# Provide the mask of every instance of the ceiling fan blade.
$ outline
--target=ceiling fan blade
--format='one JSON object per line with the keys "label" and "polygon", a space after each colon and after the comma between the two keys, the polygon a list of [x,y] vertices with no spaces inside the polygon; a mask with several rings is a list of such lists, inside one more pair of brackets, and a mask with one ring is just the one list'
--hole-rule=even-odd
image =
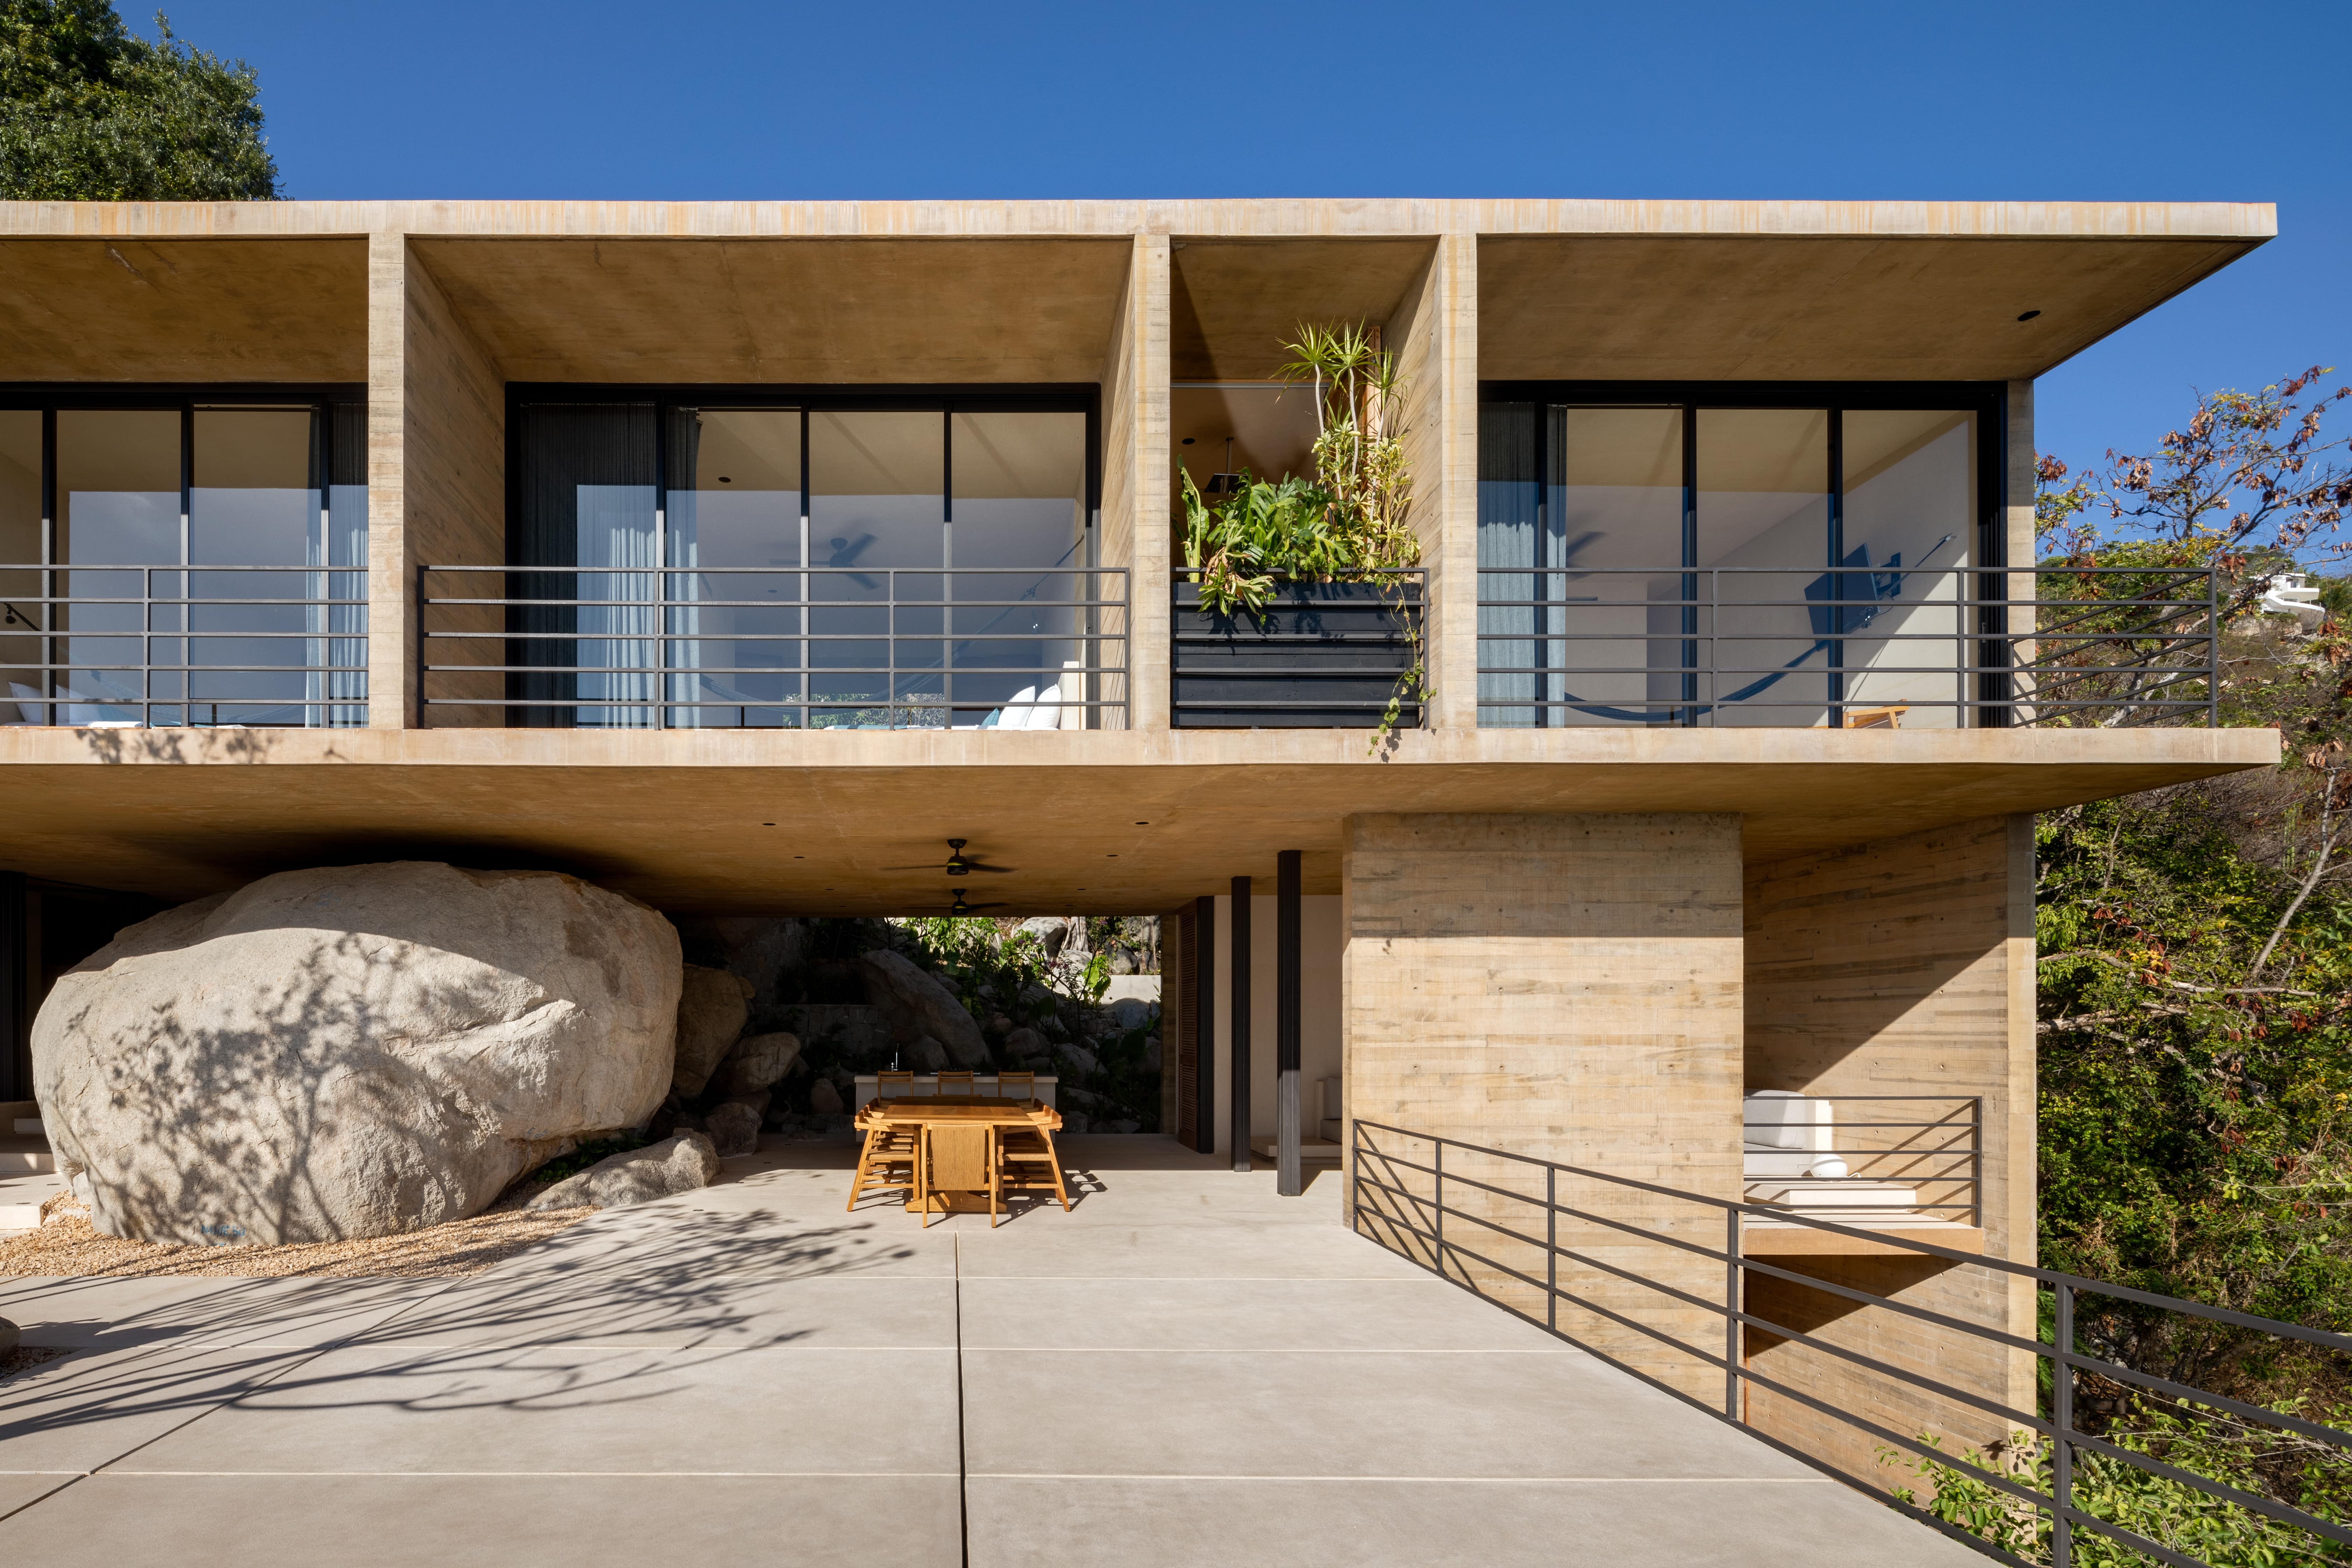
{"label": "ceiling fan blade", "polygon": [[916,865],[886,866],[876,869],[887,871],[909,870],[939,871],[941,866],[937,862],[928,862]]}
{"label": "ceiling fan blade", "polygon": [[968,870],[997,874],[1008,874],[1017,871],[1017,868],[987,865],[967,858],[963,863]]}

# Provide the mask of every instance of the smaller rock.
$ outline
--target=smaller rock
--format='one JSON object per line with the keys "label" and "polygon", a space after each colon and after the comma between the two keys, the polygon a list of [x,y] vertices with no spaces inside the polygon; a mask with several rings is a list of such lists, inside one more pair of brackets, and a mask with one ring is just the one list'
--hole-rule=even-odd
{"label": "smaller rock", "polygon": [[690,1131],[638,1150],[613,1155],[549,1188],[527,1206],[537,1211],[590,1205],[606,1209],[639,1204],[707,1186],[719,1172],[719,1157],[709,1136]]}
{"label": "smaller rock", "polygon": [[1162,1063],[1162,1048],[1160,1036],[1150,1036],[1145,1039],[1143,1061],[1146,1070],[1156,1073],[1160,1070]]}
{"label": "smaller rock", "polygon": [[827,1116],[836,1116],[844,1113],[845,1107],[841,1093],[829,1079],[819,1078],[812,1087],[810,1098],[811,1110],[814,1114]]}
{"label": "smaller rock", "polygon": [[1044,1036],[1036,1029],[1025,1026],[1013,1030],[1004,1037],[1003,1048],[1006,1053],[1016,1058],[1024,1058],[1050,1056],[1050,1048]]}
{"label": "smaller rock", "polygon": [[1126,997],[1110,1002],[1107,1009],[1116,1022],[1116,1026],[1122,1033],[1143,1026],[1151,1021],[1158,1009],[1151,1004],[1139,998]]}
{"label": "smaller rock", "polygon": [[797,1036],[783,1031],[748,1036],[739,1041],[713,1077],[719,1091],[730,1098],[743,1097],[770,1088],[786,1075],[800,1054],[801,1043]]}
{"label": "smaller rock", "polygon": [[17,1346],[22,1336],[18,1325],[5,1319],[0,1319],[0,1356],[5,1356]]}
{"label": "smaller rock", "polygon": [[1087,1075],[1097,1073],[1102,1069],[1099,1058],[1081,1042],[1074,1041],[1054,1047],[1055,1054],[1062,1059]]}
{"label": "smaller rock", "polygon": [[1064,1125],[1063,1131],[1069,1133],[1084,1133],[1089,1130],[1088,1118],[1085,1112],[1073,1110],[1062,1110]]}
{"label": "smaller rock", "polygon": [[1140,1123],[1134,1120],[1123,1119],[1110,1122],[1106,1130],[1109,1132],[1122,1134],[1130,1134],[1139,1131]]}
{"label": "smaller rock", "polygon": [[718,1157],[721,1159],[749,1155],[757,1152],[761,1122],[764,1109],[742,1100],[730,1100],[713,1109],[707,1119],[708,1132]]}
{"label": "smaller rock", "polygon": [[1002,1013],[992,1016],[988,1024],[989,1031],[1001,1037],[1005,1036],[1013,1030],[1012,1020]]}
{"label": "smaller rock", "polygon": [[672,1092],[688,1099],[702,1092],[717,1065],[724,1058],[744,1027],[754,990],[749,980],[724,971],[690,964],[686,965],[678,1009]]}
{"label": "smaller rock", "polygon": [[908,1050],[908,1056],[914,1071],[923,1073],[935,1073],[946,1068],[949,1060],[947,1048],[932,1037],[925,1036],[914,1041]]}

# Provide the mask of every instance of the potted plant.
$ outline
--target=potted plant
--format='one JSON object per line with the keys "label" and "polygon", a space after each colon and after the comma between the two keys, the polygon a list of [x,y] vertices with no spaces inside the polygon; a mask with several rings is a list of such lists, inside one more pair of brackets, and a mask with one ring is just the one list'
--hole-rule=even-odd
{"label": "potted plant", "polygon": [[1178,727],[1373,728],[1382,740],[1399,727],[1418,727],[1425,689],[1418,540],[1405,521],[1412,488],[1400,436],[1388,416],[1399,393],[1393,360],[1363,326],[1301,326],[1280,376],[1313,385],[1318,418],[1313,477],[1262,480],[1244,470],[1234,490],[1213,505],[1184,474],[1185,567],[1175,587],[1171,616],[1172,723]]}

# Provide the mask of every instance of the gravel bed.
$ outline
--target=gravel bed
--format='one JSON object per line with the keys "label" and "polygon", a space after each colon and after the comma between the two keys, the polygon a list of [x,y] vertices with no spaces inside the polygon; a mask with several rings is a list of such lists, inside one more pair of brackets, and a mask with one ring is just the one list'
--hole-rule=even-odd
{"label": "gravel bed", "polygon": [[91,1226],[87,1207],[62,1194],[44,1205],[41,1227],[0,1240],[0,1277],[453,1278],[477,1274],[597,1212],[588,1207],[526,1213],[520,1205],[531,1194],[523,1192],[477,1216],[394,1237],[343,1242],[278,1246],[243,1245],[217,1246],[147,1243],[101,1236]]}
{"label": "gravel bed", "polygon": [[0,1384],[4,1384],[17,1375],[71,1354],[71,1349],[19,1345],[0,1355]]}

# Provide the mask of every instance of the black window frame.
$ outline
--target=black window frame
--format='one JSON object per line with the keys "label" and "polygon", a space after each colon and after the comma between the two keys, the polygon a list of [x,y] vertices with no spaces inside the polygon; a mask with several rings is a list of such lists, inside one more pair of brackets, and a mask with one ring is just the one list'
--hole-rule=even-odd
{"label": "black window frame", "polygon": [[[1827,411],[1830,425],[1824,488],[1827,501],[1824,565],[1832,571],[1843,553],[1844,498],[1842,416],[1846,411],[1969,411],[1979,417],[1975,575],[1979,667],[1976,727],[2008,728],[2014,697],[2009,664],[2007,598],[2009,391],[2007,382],[1769,382],[1682,380],[1655,381],[1525,380],[1479,382],[1477,397],[1482,431],[1487,405],[1515,404],[1568,407],[1680,408],[1684,415],[1682,561],[1686,568],[1696,563],[1697,468],[1696,416],[1701,409],[1793,409]],[[1535,468],[1538,476],[1547,472],[1549,420],[1536,419]],[[1536,524],[1540,537],[1551,487],[1538,480]]]}

